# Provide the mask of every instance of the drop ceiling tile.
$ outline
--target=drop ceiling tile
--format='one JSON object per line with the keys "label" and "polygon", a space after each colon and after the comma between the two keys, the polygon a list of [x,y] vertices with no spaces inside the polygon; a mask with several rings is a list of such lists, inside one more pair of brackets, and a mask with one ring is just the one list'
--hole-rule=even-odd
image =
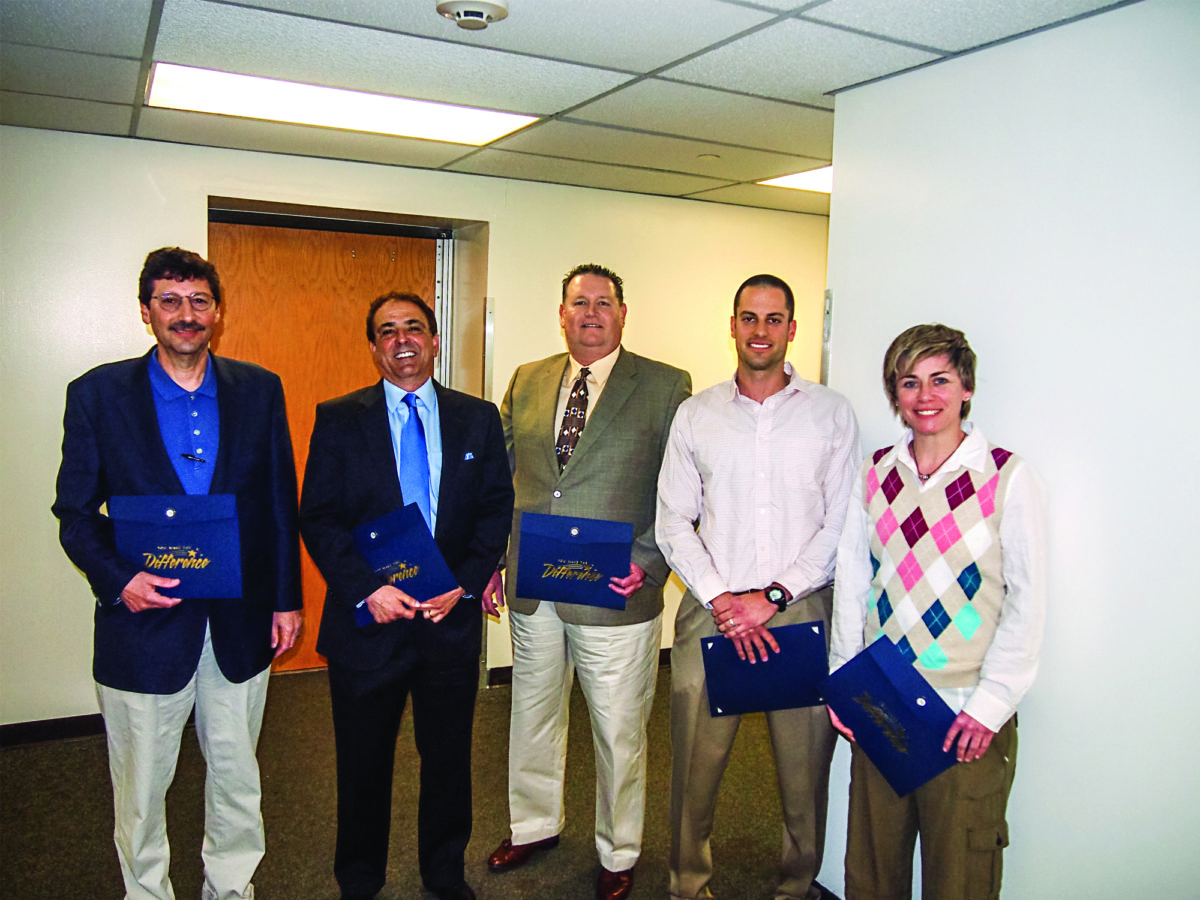
{"label": "drop ceiling tile", "polygon": [[835,102],[827,92],[938,59],[937,55],[815,23],[791,19],[782,21],[661,73],[662,77],[832,108]]}
{"label": "drop ceiling tile", "polygon": [[143,52],[152,4],[151,0],[4,0],[0,5],[0,34],[6,42],[10,42],[140,59]]}
{"label": "drop ceiling tile", "polygon": [[833,112],[657,79],[647,79],[571,111],[571,119],[618,125],[671,135],[721,142],[823,160],[832,160]]}
{"label": "drop ceiling tile", "polygon": [[157,60],[253,75],[529,114],[549,114],[609,89],[629,78],[620,73],[363,28],[196,0],[167,0],[155,53]]}
{"label": "drop ceiling tile", "polygon": [[138,61],[89,54],[4,43],[0,45],[0,89],[19,92],[128,104],[132,104],[137,96],[140,65]]}
{"label": "drop ceiling tile", "polygon": [[736,181],[760,180],[819,167],[827,163],[820,160],[595,125],[576,123],[568,120],[549,122],[521,131],[490,146],[494,148],[557,157],[667,170]]}
{"label": "drop ceiling tile", "polygon": [[828,216],[830,207],[830,195],[821,193],[757,185],[734,185],[695,193],[688,195],[689,199],[694,199],[738,205]]}
{"label": "drop ceiling tile", "polygon": [[[465,30],[436,13],[436,0],[257,0],[250,5],[437,38],[478,47],[489,47],[634,72],[646,72],[773,18],[769,12],[712,0],[608,0],[601,6],[593,0],[517,0],[511,3],[508,17],[480,31]],[[612,23],[627,23],[632,27],[614,28]]]}
{"label": "drop ceiling tile", "polygon": [[461,145],[248,119],[152,108],[142,109],[137,137],[181,143],[317,157],[361,161],[422,168],[437,168],[469,152],[470,148]]}
{"label": "drop ceiling tile", "polygon": [[127,135],[130,129],[132,106],[0,91],[0,124],[13,126],[110,135]]}
{"label": "drop ceiling tile", "polygon": [[837,24],[896,39],[956,52],[1113,5],[1113,0],[979,0],[969,3],[958,0],[831,0],[805,14],[803,18]]}
{"label": "drop ceiling tile", "polygon": [[591,163],[497,150],[483,150],[445,168],[452,171],[533,181],[565,184],[602,189],[675,196],[722,185],[722,181],[696,176],[596,163]]}

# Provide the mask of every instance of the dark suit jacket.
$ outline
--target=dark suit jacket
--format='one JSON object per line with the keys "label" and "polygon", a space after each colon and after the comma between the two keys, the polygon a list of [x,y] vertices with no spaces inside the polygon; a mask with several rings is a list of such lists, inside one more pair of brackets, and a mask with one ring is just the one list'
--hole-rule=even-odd
{"label": "dark suit jacket", "polygon": [[[371,386],[319,404],[304,479],[300,515],[303,540],[329,586],[316,649],[330,659],[360,671],[380,668],[403,646],[413,646],[423,659],[449,663],[477,661],[481,650],[482,614],[479,601],[461,601],[436,625],[422,616],[381,625],[356,626],[353,608],[384,583],[355,548],[352,529],[404,506],[393,450],[382,380]],[[507,542],[514,496],[498,413],[493,404],[435,384],[441,425],[442,463],[435,540],[459,586],[476,598],[480,597]]]}
{"label": "dark suit jacket", "polygon": [[676,408],[690,395],[691,381],[686,371],[622,350],[564,471],[560,475],[554,450],[560,422],[556,420],[559,391],[569,359],[566,353],[520,366],[513,376],[502,405],[501,415],[516,488],[516,515],[506,577],[506,601],[511,610],[528,615],[536,611],[539,601],[516,596],[520,517],[522,511],[630,522],[635,527],[631,561],[647,572],[644,586],[627,599],[625,611],[562,603],[556,605],[560,619],[573,624],[604,625],[635,624],[653,619],[663,608],[663,589],[669,570],[654,537],[658,475]]}
{"label": "dark suit jacket", "polygon": [[209,354],[217,382],[220,441],[210,493],[236,495],[241,547],[243,597],[211,600],[187,599],[172,608],[131,613],[118,596],[142,566],[118,556],[111,521],[98,511],[111,495],[184,494],[162,440],[149,377],[149,354],[140,358],[102,365],[68,385],[61,462],[53,511],[60,521],[60,541],[70,560],[84,572],[98,601],[95,613],[93,673],[97,682],[117,689],[143,693],[173,693],[183,688],[196,670],[208,622],[217,661],[226,679],[239,684],[267,668],[273,656],[270,640],[273,613],[301,609],[296,505],[296,473],[280,378],[259,366]]}

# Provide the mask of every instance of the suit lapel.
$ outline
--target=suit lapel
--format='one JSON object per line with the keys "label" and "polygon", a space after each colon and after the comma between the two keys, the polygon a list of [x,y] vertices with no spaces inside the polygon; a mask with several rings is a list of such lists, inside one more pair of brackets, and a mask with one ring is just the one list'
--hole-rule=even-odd
{"label": "suit lapel", "polygon": [[614,420],[633,392],[636,385],[636,365],[631,356],[622,349],[601,395],[585,426],[572,455],[572,459],[587,453],[592,445],[601,439],[604,432]]}
{"label": "suit lapel", "polygon": [[435,389],[438,400],[438,411],[440,428],[442,461],[438,494],[438,510],[436,531],[443,531],[446,523],[452,520],[451,507],[454,492],[445,490],[445,486],[455,484],[465,454],[467,427],[463,419],[461,407],[454,396],[435,381]]}
{"label": "suit lapel", "polygon": [[142,359],[133,376],[132,389],[125,392],[117,403],[125,422],[124,432],[131,445],[131,457],[141,460],[145,467],[162,486],[164,493],[184,493],[184,489],[167,454],[162,438],[149,377],[149,353]]}
{"label": "suit lapel", "polygon": [[369,390],[362,400],[360,419],[363,443],[372,461],[368,471],[390,473],[380,481],[381,494],[396,499],[387,505],[395,508],[402,504],[403,500],[392,442],[391,429],[382,380]]}
{"label": "suit lapel", "polygon": [[234,379],[230,370],[210,352],[209,364],[213,366],[217,389],[218,412],[220,427],[219,441],[213,477],[210,488],[212,494],[229,493],[225,486],[231,482],[230,468],[233,460],[244,458],[236,443],[246,430],[240,427],[240,416],[248,407],[243,396],[242,385]]}
{"label": "suit lapel", "polygon": [[539,381],[533,393],[535,400],[535,408],[533,412],[533,434],[546,436],[540,443],[544,466],[551,466],[553,471],[558,472],[558,465],[555,448],[561,424],[557,417],[557,410],[562,381],[569,366],[569,359],[566,353],[559,357],[554,357],[544,366],[538,376]]}

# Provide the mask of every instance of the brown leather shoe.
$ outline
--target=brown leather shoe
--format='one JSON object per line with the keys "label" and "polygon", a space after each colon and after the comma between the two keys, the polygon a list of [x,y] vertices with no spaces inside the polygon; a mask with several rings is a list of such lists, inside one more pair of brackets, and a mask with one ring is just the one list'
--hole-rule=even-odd
{"label": "brown leather shoe", "polygon": [[602,867],[596,883],[595,900],[624,900],[629,897],[632,891],[634,876],[633,868],[618,872],[612,872]]}
{"label": "brown leather shoe", "polygon": [[549,838],[525,844],[514,845],[509,838],[505,838],[487,860],[488,869],[494,873],[509,871],[521,867],[538,851],[552,849],[558,845],[560,839],[557,834]]}

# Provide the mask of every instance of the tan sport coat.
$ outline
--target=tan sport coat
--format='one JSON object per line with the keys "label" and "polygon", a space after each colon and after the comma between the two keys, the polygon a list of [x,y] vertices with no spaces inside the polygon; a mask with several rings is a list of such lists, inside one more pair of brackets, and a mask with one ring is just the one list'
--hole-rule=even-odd
{"label": "tan sport coat", "polygon": [[654,537],[657,479],[675,410],[691,393],[690,375],[683,370],[633,354],[622,348],[604,389],[563,472],[559,474],[554,448],[560,423],[556,419],[560,386],[569,362],[566,352],[517,368],[501,405],[501,420],[517,492],[506,576],[506,602],[512,611],[532,615],[540,601],[516,596],[521,512],[525,511],[631,522],[635,529],[631,560],[646,572],[644,586],[627,599],[624,611],[564,603],[557,604],[558,617],[571,624],[608,625],[635,624],[653,619],[663,609],[663,586],[670,571]]}

